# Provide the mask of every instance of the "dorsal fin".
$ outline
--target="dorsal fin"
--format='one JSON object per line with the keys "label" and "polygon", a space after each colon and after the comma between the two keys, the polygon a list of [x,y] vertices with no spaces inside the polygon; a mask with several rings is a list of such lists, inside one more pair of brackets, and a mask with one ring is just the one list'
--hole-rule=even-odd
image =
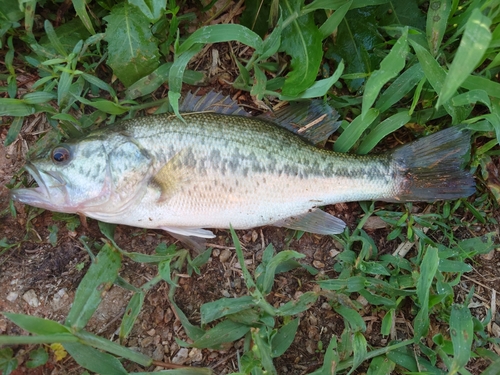
{"label": "dorsal fin", "polygon": [[196,91],[193,95],[190,91],[186,96],[179,107],[180,112],[213,112],[221,114],[229,115],[250,116],[250,114],[245,111],[234,101],[228,96],[224,96],[220,93],[211,91],[202,96],[198,96]]}
{"label": "dorsal fin", "polygon": [[[341,121],[338,121],[339,115],[332,107],[322,100],[303,101],[291,102],[287,105],[274,112],[267,112],[262,114],[257,117],[271,122],[301,136],[310,142],[316,144],[327,140],[329,136],[337,130],[341,126]],[[236,115],[248,117],[251,115],[245,111],[233,100],[229,96],[225,96],[220,93],[214,91],[210,91],[202,96],[198,96],[197,92],[193,93],[189,92],[180,105],[180,112],[213,112],[228,115]]]}
{"label": "dorsal fin", "polygon": [[301,136],[314,144],[327,140],[329,136],[337,130],[341,126],[341,121],[337,121],[340,115],[334,109],[322,100],[312,100],[308,101],[292,102],[287,106],[278,110],[273,113],[265,113],[257,117],[271,121]]}

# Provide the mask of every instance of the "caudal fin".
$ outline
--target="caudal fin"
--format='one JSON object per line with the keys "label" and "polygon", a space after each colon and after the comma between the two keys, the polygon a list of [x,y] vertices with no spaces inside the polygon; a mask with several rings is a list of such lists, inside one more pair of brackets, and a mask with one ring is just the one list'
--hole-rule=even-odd
{"label": "caudal fin", "polygon": [[393,156],[398,169],[398,178],[401,182],[399,194],[394,198],[398,201],[431,201],[445,199],[456,199],[472,195],[475,191],[475,183],[472,174],[464,170],[465,156],[470,153],[470,141],[471,133],[452,127],[423,138],[402,147],[394,151]]}

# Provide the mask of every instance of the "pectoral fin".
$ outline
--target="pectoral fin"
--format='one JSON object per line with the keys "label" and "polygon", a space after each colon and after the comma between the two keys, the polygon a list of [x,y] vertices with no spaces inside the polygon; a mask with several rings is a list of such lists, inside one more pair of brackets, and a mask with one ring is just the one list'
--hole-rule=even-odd
{"label": "pectoral fin", "polygon": [[300,230],[312,233],[325,235],[338,234],[343,232],[346,225],[343,221],[319,209],[313,209],[313,210],[304,214],[288,218],[275,223],[274,225],[296,230]]}
{"label": "pectoral fin", "polygon": [[205,239],[210,238],[214,238],[215,236],[211,231],[200,228],[180,227],[161,227],[161,229],[165,230],[173,237],[179,240],[190,248],[199,252],[205,250],[206,244]]}
{"label": "pectoral fin", "polygon": [[151,183],[159,187],[161,194],[157,202],[160,203],[167,201],[184,186],[189,183],[193,172],[191,167],[189,167],[189,163],[186,163],[186,159],[191,153],[190,149],[184,149],[179,152],[166,163],[152,178]]}

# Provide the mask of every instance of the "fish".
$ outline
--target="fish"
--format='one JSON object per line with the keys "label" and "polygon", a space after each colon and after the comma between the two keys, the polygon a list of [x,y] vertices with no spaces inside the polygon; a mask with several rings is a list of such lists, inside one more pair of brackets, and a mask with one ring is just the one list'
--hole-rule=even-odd
{"label": "fish", "polygon": [[61,143],[28,161],[24,168],[33,176],[37,186],[11,190],[11,198],[15,201],[53,211],[78,214],[105,222],[152,229],[162,229],[192,245],[199,239],[214,238],[212,228],[247,229],[270,225],[326,235],[343,233],[346,223],[325,211],[321,207],[342,202],[374,200],[391,202],[434,201],[468,197],[475,192],[474,176],[464,168],[464,159],[469,152],[471,133],[456,126],[445,129],[382,154],[362,155],[339,153],[315,145],[326,138],[339,127],[338,113],[325,102],[318,100],[257,117],[250,116],[228,97],[211,91],[206,96],[188,94],[181,106],[182,117],[164,114],[128,119],[90,133],[82,138]]}

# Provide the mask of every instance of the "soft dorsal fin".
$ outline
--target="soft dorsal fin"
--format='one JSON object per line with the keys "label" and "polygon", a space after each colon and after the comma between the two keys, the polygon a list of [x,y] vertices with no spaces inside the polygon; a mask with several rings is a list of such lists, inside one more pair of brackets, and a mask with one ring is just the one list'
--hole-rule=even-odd
{"label": "soft dorsal fin", "polygon": [[195,91],[193,95],[190,91],[180,105],[179,112],[213,112],[221,114],[229,115],[250,116],[250,114],[245,111],[234,101],[228,96],[224,96],[220,93],[211,91],[202,96],[197,96]]}
{"label": "soft dorsal fin", "polygon": [[307,232],[325,235],[338,234],[343,232],[346,225],[343,221],[319,209],[316,208],[304,214],[288,218],[280,221],[274,224],[273,225],[296,230],[302,230]]}
{"label": "soft dorsal fin", "polygon": [[259,116],[259,117],[273,122],[306,139],[311,143],[316,144],[327,140],[329,136],[337,130],[341,126],[341,121],[337,121],[340,115],[334,109],[322,100],[311,100],[309,101],[292,102],[287,106],[278,110],[273,113],[265,113]]}

